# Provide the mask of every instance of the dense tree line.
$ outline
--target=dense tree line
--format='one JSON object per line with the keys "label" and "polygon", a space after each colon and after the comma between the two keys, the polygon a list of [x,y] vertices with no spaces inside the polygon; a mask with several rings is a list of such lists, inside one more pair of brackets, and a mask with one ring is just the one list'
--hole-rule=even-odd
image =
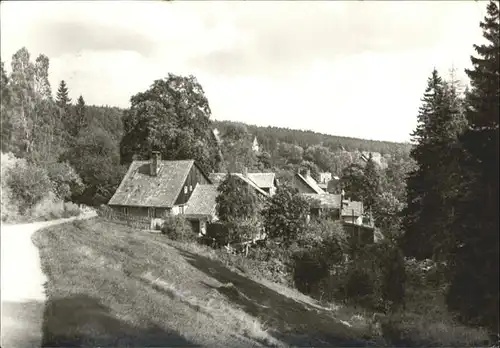
{"label": "dense tree line", "polygon": [[361,139],[323,134],[311,131],[298,130],[281,127],[265,127],[245,124],[240,122],[226,121],[214,121],[214,126],[224,134],[226,127],[238,124],[247,128],[252,135],[255,135],[265,151],[272,152],[282,143],[294,144],[303,148],[307,148],[316,145],[320,145],[324,146],[333,152],[339,151],[343,149],[347,151],[358,151],[377,152],[383,154],[391,154],[400,151],[409,151],[410,144],[398,143],[386,141],[380,141]]}
{"label": "dense tree line", "polygon": [[[27,49],[23,48],[13,55],[10,72],[1,63],[1,145],[3,153],[11,153],[20,160],[19,165],[32,169],[26,171],[14,170],[8,181],[12,195],[12,202],[19,204],[20,213],[27,211],[49,194],[55,194],[58,198],[91,205],[106,203],[114,192],[121,179],[123,168],[119,163],[119,152],[118,143],[122,136],[122,109],[86,105],[84,97],[80,95],[74,105],[70,97],[70,86],[64,81],[60,82],[54,98],[49,80],[49,58],[41,54],[33,62]],[[38,185],[35,191],[30,184],[37,181],[50,184]]]}
{"label": "dense tree line", "polygon": [[488,327],[494,332],[498,330],[499,293],[498,289],[499,229],[498,221],[499,203],[498,175],[499,159],[498,133],[500,85],[500,62],[499,15],[498,2],[490,1],[485,19],[481,22],[485,44],[475,45],[476,55],[471,56],[473,68],[466,71],[470,80],[470,89],[461,94],[453,80],[445,82],[435,70],[429,79],[418,117],[418,126],[414,133],[416,146],[410,152],[418,167],[410,173],[407,182],[407,206],[404,211],[402,247],[406,255],[420,259],[429,258],[446,262],[446,275],[450,283],[447,293],[448,307],[459,314],[462,321]]}

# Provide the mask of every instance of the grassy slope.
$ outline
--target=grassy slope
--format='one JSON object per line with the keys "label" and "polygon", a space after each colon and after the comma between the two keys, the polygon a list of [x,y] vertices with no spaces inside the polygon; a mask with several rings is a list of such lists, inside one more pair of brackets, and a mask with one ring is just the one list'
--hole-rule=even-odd
{"label": "grassy slope", "polygon": [[57,346],[178,346],[198,345],[219,347],[280,346],[296,345],[305,346],[364,346],[366,341],[355,339],[363,334],[344,325],[329,311],[314,304],[312,300],[289,289],[280,290],[272,284],[265,285],[226,268],[220,263],[196,253],[180,249],[178,244],[169,243],[162,235],[150,235],[125,227],[93,219],[49,228],[36,233],[33,240],[40,249],[43,268],[49,279],[47,286],[48,301],[44,316],[44,345]]}

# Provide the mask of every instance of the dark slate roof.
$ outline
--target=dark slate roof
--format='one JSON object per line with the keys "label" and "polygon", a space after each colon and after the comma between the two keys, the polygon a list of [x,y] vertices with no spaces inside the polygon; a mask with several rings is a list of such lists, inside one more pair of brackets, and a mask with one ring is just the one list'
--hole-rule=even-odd
{"label": "dark slate roof", "polygon": [[319,206],[317,205],[312,206],[316,208],[321,208],[340,209],[341,195],[335,194],[312,194],[306,193],[302,196],[318,201],[319,202]]}
{"label": "dark slate roof", "polygon": [[298,173],[294,174],[299,178],[315,192],[315,193],[320,194],[325,194],[325,193],[314,179],[308,175],[302,176],[302,175]]}
{"label": "dark slate roof", "polygon": [[194,164],[194,160],[181,160],[179,161],[159,161],[159,171],[157,176],[151,176],[149,170],[149,165],[150,161],[136,161],[132,162],[124,178],[113,196],[108,203],[109,205],[132,206],[157,207],[162,207],[171,208],[174,204],[180,192],[190,170]]}
{"label": "dark slate roof", "polygon": [[207,217],[215,215],[216,199],[218,194],[216,185],[206,185],[198,184],[195,188],[188,202],[185,212],[186,217]]}
{"label": "dark slate roof", "polygon": [[357,217],[363,215],[363,206],[362,202],[356,201],[350,201],[343,207],[342,212],[342,216],[352,216],[354,210],[354,216]]}

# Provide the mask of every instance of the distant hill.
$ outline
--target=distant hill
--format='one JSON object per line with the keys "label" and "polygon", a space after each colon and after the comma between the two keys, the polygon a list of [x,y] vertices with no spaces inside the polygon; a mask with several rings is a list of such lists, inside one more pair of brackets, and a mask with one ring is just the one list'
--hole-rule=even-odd
{"label": "distant hill", "polygon": [[333,151],[339,151],[344,150],[350,152],[360,151],[361,152],[375,152],[381,155],[392,155],[400,153],[407,153],[411,148],[411,144],[407,143],[399,143],[387,141],[382,141],[370,140],[324,134],[311,131],[296,130],[283,127],[273,127],[269,126],[265,127],[230,121],[214,121],[213,126],[223,133],[228,125],[242,125],[246,127],[250,133],[256,136],[262,147],[268,151],[273,151],[276,146],[281,142],[295,144],[305,148],[315,145],[321,144],[329,148]]}

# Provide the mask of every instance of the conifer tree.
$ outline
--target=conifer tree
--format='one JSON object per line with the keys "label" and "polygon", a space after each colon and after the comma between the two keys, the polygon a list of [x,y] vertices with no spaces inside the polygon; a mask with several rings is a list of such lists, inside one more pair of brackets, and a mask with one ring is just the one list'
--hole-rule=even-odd
{"label": "conifer tree", "polygon": [[466,113],[468,128],[460,138],[461,152],[459,158],[462,186],[457,190],[460,194],[456,200],[456,211],[453,226],[455,233],[455,241],[453,250],[448,261],[452,271],[451,284],[447,296],[447,303],[450,310],[458,312],[462,320],[469,323],[487,326],[494,332],[498,332],[499,292],[498,288],[499,276],[499,189],[498,185],[499,165],[499,136],[500,58],[499,7],[497,2],[491,0],[487,8],[487,14],[480,25],[487,43],[480,45],[474,45],[477,55],[470,58],[474,68],[466,71],[471,81],[471,88],[467,95],[467,109]]}
{"label": "conifer tree", "polygon": [[[422,100],[422,105],[419,110],[417,128],[412,134],[415,146],[409,155],[418,163],[418,168],[413,171],[408,175],[407,182],[407,206],[404,212],[403,226],[404,234],[401,245],[406,255],[422,259],[432,257],[432,248],[428,236],[423,235],[428,232],[424,224],[431,222],[427,219],[428,212],[434,210],[437,202],[431,195],[431,190],[429,190],[429,180],[426,180],[429,173],[429,168],[432,167],[432,151],[429,127],[432,119],[436,117],[441,110],[444,97],[444,84],[442,79],[435,69],[428,81],[427,87]],[[429,204],[425,210],[427,202]]]}
{"label": "conifer tree", "polygon": [[373,159],[372,153],[370,153],[368,160],[364,169],[365,183],[363,202],[363,204],[367,209],[371,209],[373,207],[376,200],[380,192],[380,181],[379,174],[376,167],[375,163]]}
{"label": "conifer tree", "polygon": [[416,161],[418,168],[411,172],[407,181],[407,206],[404,213],[403,226],[405,232],[402,240],[404,249],[406,254],[420,259],[427,258],[442,259],[446,257],[453,239],[451,232],[450,224],[454,213],[453,204],[459,179],[455,174],[457,170],[457,164],[449,153],[456,151],[458,138],[463,130],[464,122],[460,107],[461,103],[458,93],[456,83],[444,81],[435,69],[428,81],[428,86],[423,98],[423,104],[419,113],[417,130],[412,134],[416,143],[414,148],[411,152],[411,157]]}
{"label": "conifer tree", "polygon": [[65,81],[63,79],[60,83],[57,93],[56,100],[57,105],[62,109],[64,109],[68,107],[71,102],[71,100],[69,97],[68,88]]}
{"label": "conifer tree", "polygon": [[85,101],[84,100],[82,95],[80,95],[77,101],[77,104],[75,108],[75,123],[72,134],[73,136],[77,136],[83,128],[87,126],[86,109]]}

